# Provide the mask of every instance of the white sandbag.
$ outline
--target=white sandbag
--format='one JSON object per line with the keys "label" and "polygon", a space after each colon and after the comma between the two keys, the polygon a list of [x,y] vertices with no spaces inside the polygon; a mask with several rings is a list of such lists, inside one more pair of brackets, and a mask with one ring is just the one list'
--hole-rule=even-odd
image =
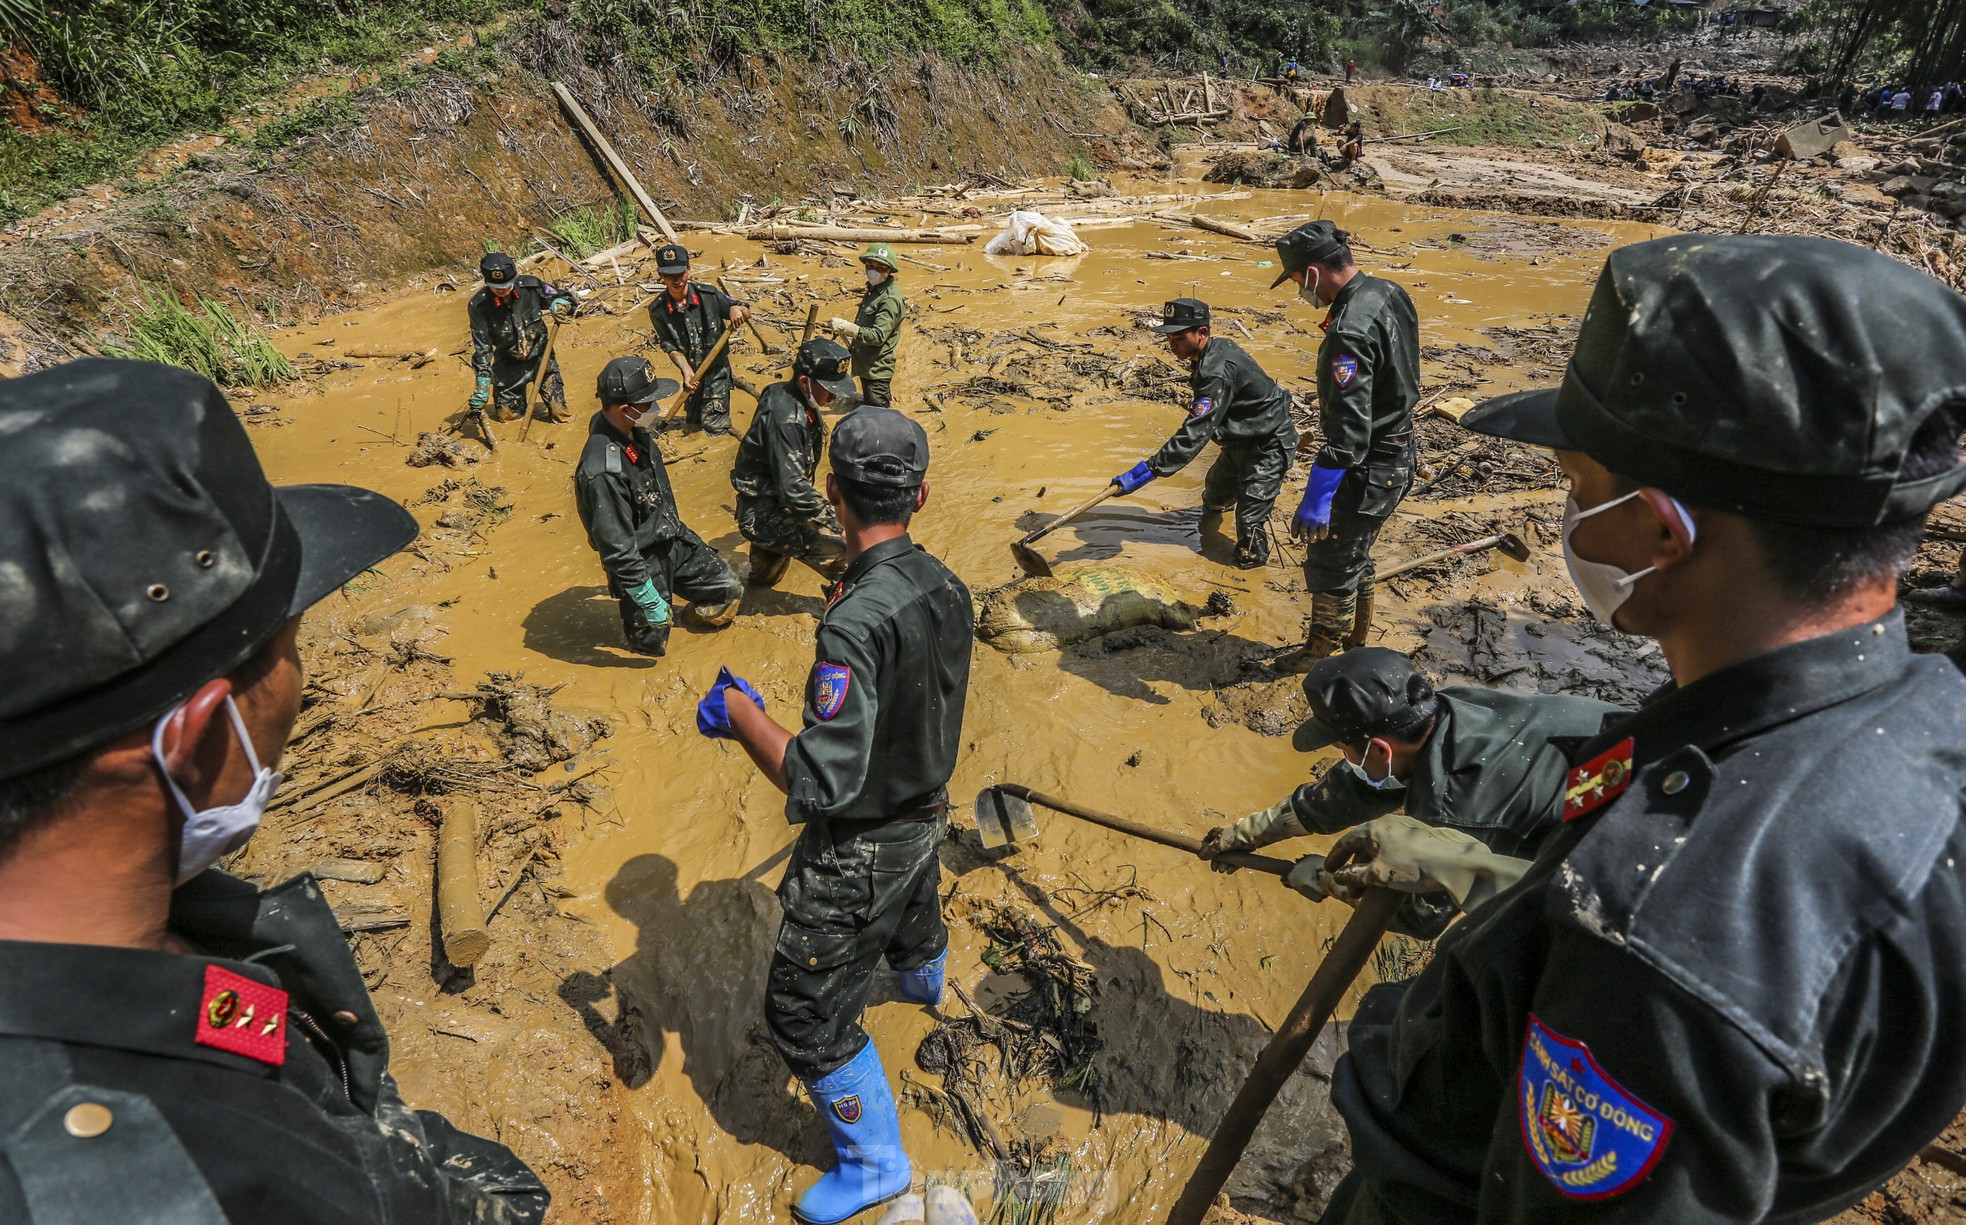
{"label": "white sandbag", "polygon": [[1039,212],[1018,210],[1011,213],[1005,228],[985,246],[985,254],[1074,256],[1084,254],[1092,248],[1077,236],[1066,221],[1048,219]]}

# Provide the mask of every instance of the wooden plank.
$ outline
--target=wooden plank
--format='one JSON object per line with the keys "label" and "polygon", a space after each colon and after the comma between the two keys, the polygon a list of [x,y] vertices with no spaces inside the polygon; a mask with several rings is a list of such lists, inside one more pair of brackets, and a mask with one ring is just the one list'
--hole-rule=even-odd
{"label": "wooden plank", "polygon": [[562,83],[554,81],[552,88],[563,105],[643,210],[670,243],[679,243],[676,233],[660,209],[612,145],[600,131],[582,105]]}

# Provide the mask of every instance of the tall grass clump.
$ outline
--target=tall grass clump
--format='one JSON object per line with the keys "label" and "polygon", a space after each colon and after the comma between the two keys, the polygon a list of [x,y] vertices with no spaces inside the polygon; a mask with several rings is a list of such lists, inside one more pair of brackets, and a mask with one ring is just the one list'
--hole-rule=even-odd
{"label": "tall grass clump", "polygon": [[560,239],[562,252],[575,259],[580,259],[629,240],[636,234],[639,218],[634,203],[625,197],[618,197],[613,205],[597,209],[582,207],[561,215],[552,224],[553,233]]}
{"label": "tall grass clump", "polygon": [[271,384],[297,377],[293,364],[262,332],[237,320],[223,304],[200,295],[195,309],[184,305],[174,293],[145,284],[141,286],[145,301],[127,326],[129,343],[125,346],[104,346],[108,356],[159,362],[192,370],[223,386],[241,387]]}

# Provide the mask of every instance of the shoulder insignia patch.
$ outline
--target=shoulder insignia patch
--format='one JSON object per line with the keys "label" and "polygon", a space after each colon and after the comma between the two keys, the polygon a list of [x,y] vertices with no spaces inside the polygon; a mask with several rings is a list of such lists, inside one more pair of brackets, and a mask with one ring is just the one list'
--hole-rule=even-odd
{"label": "shoulder insignia patch", "polygon": [[617,444],[609,443],[607,447],[605,459],[605,470],[610,473],[619,474],[624,471],[622,461],[620,448]]}
{"label": "shoulder insignia patch", "polygon": [[829,721],[839,713],[843,706],[849,688],[851,676],[849,666],[821,662],[816,664],[812,678],[812,703],[816,714],[821,721]]}
{"label": "shoulder insignia patch", "polygon": [[1567,777],[1564,794],[1563,820],[1570,821],[1601,807],[1617,797],[1630,786],[1634,740],[1629,737],[1591,760],[1572,769]]}
{"label": "shoulder insignia patch", "polygon": [[1200,397],[1194,403],[1191,409],[1191,417],[1205,417],[1213,411],[1215,404],[1211,397]]}
{"label": "shoulder insignia patch", "polygon": [[1675,1124],[1628,1092],[1599,1067],[1586,1044],[1556,1034],[1531,1014],[1527,1026],[1519,1076],[1520,1122],[1525,1144],[1537,1169],[1564,1195],[1576,1199],[1601,1199],[1629,1191],[1648,1175],[1665,1150]]}
{"label": "shoulder insignia patch", "polygon": [[830,1104],[831,1108],[842,1123],[852,1126],[858,1123],[862,1116],[862,1101],[858,1095],[851,1095],[833,1100]]}
{"label": "shoulder insignia patch", "polygon": [[287,1042],[286,1021],[289,993],[213,964],[208,964],[194,1035],[194,1042],[276,1066],[284,1064]]}
{"label": "shoulder insignia patch", "polygon": [[1342,356],[1334,359],[1332,366],[1333,378],[1339,388],[1348,387],[1356,377],[1359,365],[1355,357]]}

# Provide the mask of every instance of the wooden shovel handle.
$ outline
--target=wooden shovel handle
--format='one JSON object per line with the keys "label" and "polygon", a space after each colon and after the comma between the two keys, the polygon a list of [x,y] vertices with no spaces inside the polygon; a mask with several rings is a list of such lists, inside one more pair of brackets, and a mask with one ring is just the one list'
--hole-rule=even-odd
{"label": "wooden shovel handle", "polygon": [[1167,1218],[1168,1225],[1198,1225],[1234,1170],[1262,1118],[1284,1085],[1302,1062],[1349,987],[1369,959],[1406,896],[1390,889],[1368,889],[1295,1005],[1263,1051],[1214,1132],[1207,1150]]}
{"label": "wooden shovel handle", "polygon": [[[750,314],[747,306],[747,312],[745,324],[764,352],[768,354],[776,352],[775,347],[768,342],[759,329],[754,319]],[[719,277],[716,281],[718,288],[728,298],[735,302],[734,296],[727,289],[723,278]]]}
{"label": "wooden shovel handle", "polygon": [[[1201,841],[1190,836],[1168,831],[1095,810],[1015,784],[997,784],[998,790],[1037,805],[1155,843],[1199,854]],[[1218,861],[1280,876],[1286,876],[1294,865],[1293,861],[1242,852],[1227,852],[1217,857]]]}
{"label": "wooden shovel handle", "polygon": [[1375,574],[1374,582],[1382,582],[1398,575],[1452,556],[1476,552],[1499,545],[1505,538],[1505,534],[1497,534],[1414,558]]}
{"label": "wooden shovel handle", "polygon": [[537,413],[537,407],[531,402],[539,400],[541,388],[550,368],[561,320],[556,314],[550,325],[548,337],[525,404],[526,419],[521,428],[519,441],[523,443],[529,433],[532,422]]}
{"label": "wooden shovel handle", "polygon": [[[730,330],[727,326],[716,342],[700,362],[695,365],[695,372],[700,380],[704,370],[714,361],[724,348],[730,337]],[[659,421],[667,421],[683,408],[693,391],[685,386],[662,412],[658,418]]]}
{"label": "wooden shovel handle", "polygon": [[1117,483],[1109,483],[1100,493],[1088,499],[1069,511],[1042,527],[1021,538],[1017,543],[1029,545],[1103,501],[1117,494],[1119,490]]}

